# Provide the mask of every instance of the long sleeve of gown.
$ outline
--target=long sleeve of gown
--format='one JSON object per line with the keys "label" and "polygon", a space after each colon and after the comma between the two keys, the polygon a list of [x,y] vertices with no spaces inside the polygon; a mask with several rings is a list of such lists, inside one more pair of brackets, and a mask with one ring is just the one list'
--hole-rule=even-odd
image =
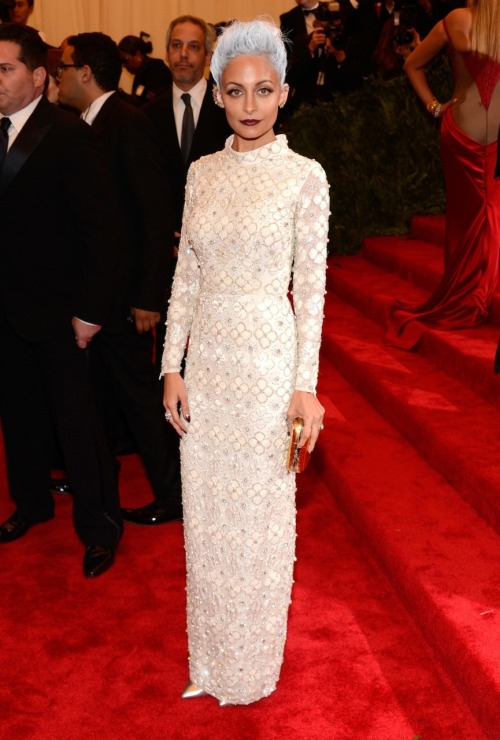
{"label": "long sleeve of gown", "polygon": [[161,375],[170,372],[179,372],[191,327],[196,300],[200,285],[200,272],[198,260],[196,253],[189,243],[189,222],[193,199],[195,174],[192,166],[188,174],[186,189],[186,196],[183,217],[183,226],[179,248],[178,260],[173,283],[172,293],[169,305],[166,323],[167,327],[162,360]]}
{"label": "long sleeve of gown", "polygon": [[324,170],[315,162],[311,171],[307,177],[302,188],[296,214],[293,277],[293,298],[297,329],[297,369],[295,389],[314,393],[317,383],[325,294],[329,209],[329,189]]}

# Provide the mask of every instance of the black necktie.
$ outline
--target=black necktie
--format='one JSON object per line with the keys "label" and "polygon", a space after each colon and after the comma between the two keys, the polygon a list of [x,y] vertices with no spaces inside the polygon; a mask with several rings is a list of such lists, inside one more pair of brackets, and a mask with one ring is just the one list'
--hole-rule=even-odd
{"label": "black necktie", "polygon": [[193,112],[191,104],[191,97],[189,93],[185,93],[180,96],[185,105],[185,109],[182,122],[181,143],[181,151],[184,162],[187,163],[189,158],[193,137],[195,129]]}
{"label": "black necktie", "polygon": [[7,154],[9,137],[8,136],[8,129],[12,123],[8,117],[3,117],[0,121],[0,171],[4,161]]}

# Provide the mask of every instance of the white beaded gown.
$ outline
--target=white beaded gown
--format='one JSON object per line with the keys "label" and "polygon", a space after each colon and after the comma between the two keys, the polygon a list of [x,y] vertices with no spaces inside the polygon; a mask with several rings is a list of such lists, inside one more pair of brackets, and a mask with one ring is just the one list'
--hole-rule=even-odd
{"label": "white beaded gown", "polygon": [[[247,705],[274,691],[282,664],[295,556],[295,476],[285,469],[287,441],[286,413],[294,389],[315,392],[323,313],[329,205],[328,184],[322,166],[291,151],[283,134],[276,140],[250,152],[238,153],[231,148],[233,136],[228,139],[224,150],[195,162],[189,170],[179,256],[168,314],[162,373],[178,372],[189,336],[185,376],[192,420],[181,445],[185,544],[187,568],[187,619],[191,681],[222,702]],[[287,295],[292,276],[294,312]]]}

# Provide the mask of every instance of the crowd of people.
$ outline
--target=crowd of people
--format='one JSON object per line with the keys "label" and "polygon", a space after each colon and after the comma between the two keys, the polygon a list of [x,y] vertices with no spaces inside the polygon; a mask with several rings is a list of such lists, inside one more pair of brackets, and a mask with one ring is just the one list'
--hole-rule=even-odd
{"label": "crowd of people", "polygon": [[[471,324],[484,315],[498,273],[498,181],[493,181],[498,123],[499,40],[482,21],[499,19],[487,13],[494,0],[474,0],[433,23],[448,3],[417,0],[409,10],[392,1],[348,0],[328,4],[302,0],[280,19],[282,31],[270,21],[235,22],[215,28],[198,17],[184,14],[171,22],[166,35],[166,62],[154,58],[146,33],[116,41],[101,32],[78,33],[51,50],[28,21],[34,0],[3,0],[0,30],[0,214],[3,260],[0,282],[0,407],[10,493],[17,508],[0,527],[0,544],[9,544],[55,515],[52,473],[57,461],[65,468],[73,497],[74,527],[84,546],[83,573],[93,579],[112,567],[125,521],[149,526],[184,519],[190,671],[184,698],[210,694],[224,704],[249,704],[274,691],[283,657],[295,548],[295,473],[286,467],[289,427],[297,417],[304,421],[299,445],[312,451],[323,427],[324,410],[316,395],[325,285],[329,206],[328,184],[322,166],[290,150],[284,133],[275,134],[278,116],[292,115],[297,106],[361,86],[388,24],[413,86],[432,116],[443,117],[443,144],[450,196],[446,279],[430,305],[411,310],[398,305],[391,316],[390,342],[408,349],[421,335],[406,328],[410,318],[433,320],[454,290],[471,297]],[[125,436],[143,461],[155,500],[137,509],[120,506],[118,457]],[[445,45],[450,51],[456,82],[453,99],[439,103],[428,88],[424,67]],[[131,96],[119,89],[123,66],[135,76]],[[445,303],[445,320],[453,327],[466,316]]]}
{"label": "crowd of people", "polygon": [[348,92],[360,88],[367,77],[377,75],[388,78],[400,73],[406,58],[439,20],[451,10],[464,4],[463,0],[339,0],[335,2],[319,2],[315,0],[296,0],[297,6],[280,16],[281,29],[290,42],[288,47],[289,65],[287,77],[291,90],[288,108],[291,113],[303,102],[313,103],[319,100],[329,100],[335,91]]}
{"label": "crowd of people", "polygon": [[[9,464],[9,485],[17,510],[0,529],[0,542],[10,542],[24,535],[35,523],[52,518],[54,506],[50,489],[61,490],[60,479],[52,480],[50,472],[60,457],[68,476],[75,503],[75,528],[86,546],[84,573],[93,578],[112,566],[124,519],[141,524],[160,524],[182,517],[178,442],[175,434],[164,421],[159,370],[166,306],[175,264],[176,243],[181,226],[186,176],[192,160],[221,149],[231,130],[221,109],[217,108],[204,75],[212,45],[210,28],[200,19],[184,15],[168,29],[167,54],[170,88],[141,110],[117,89],[125,61],[116,43],[103,33],[83,33],[66,38],[54,58],[36,32],[25,24],[0,24],[2,47],[16,60],[18,47],[22,49],[16,70],[11,60],[2,64],[0,90],[2,145],[9,145],[2,166],[2,228],[5,236],[12,222],[13,242],[10,249],[23,273],[24,291],[14,291],[15,281],[9,276],[6,290],[17,295],[1,301],[8,328],[10,310],[18,320],[17,299],[27,291],[27,272],[40,287],[46,274],[49,284],[36,289],[50,295],[52,307],[45,326],[36,308],[30,321],[34,338],[60,334],[60,323],[77,295],[77,285],[83,274],[90,284],[80,286],[89,301],[99,298],[104,310],[82,307],[73,333],[81,350],[92,340],[91,362],[83,362],[84,353],[69,352],[83,363],[80,371],[96,402],[96,414],[83,425],[72,416],[63,423],[72,427],[71,436],[52,407],[58,391],[47,388],[47,406],[31,403],[26,390],[38,391],[32,381],[19,395],[31,420],[23,419],[12,386],[2,403],[3,430]],[[71,134],[67,147],[83,156],[79,140],[90,135],[98,145],[81,165],[80,183],[84,184],[84,173],[95,179],[100,169],[106,170],[97,183],[81,190],[66,181],[80,169],[69,157],[60,159],[61,171],[57,173],[57,157],[53,160],[54,190],[49,187],[36,198],[41,215],[25,226],[33,232],[30,237],[17,228],[10,204],[9,169],[13,187],[22,181],[26,168],[16,155],[15,141],[30,138],[34,151],[29,163],[32,167],[50,145],[62,152],[64,138],[58,144],[52,118]],[[116,454],[123,445],[124,430],[141,456],[156,499],[141,509],[120,511],[116,482],[119,465]],[[187,150],[182,131],[186,94],[190,100],[194,126]],[[19,454],[19,466],[26,468],[21,449],[28,444],[40,458],[38,464],[15,472],[13,458]],[[57,82],[57,106],[49,104],[47,78],[50,71]],[[43,239],[54,268],[38,270]],[[26,428],[46,439],[45,448],[28,442]],[[16,404],[11,442],[7,409],[9,402]],[[58,243],[62,251],[70,233],[72,248],[56,258]],[[53,219],[53,199],[66,220]],[[44,368],[44,386],[56,378]],[[9,80],[22,71],[30,73],[14,83]],[[79,440],[79,432],[87,429],[90,439]],[[97,200],[96,217],[91,219],[93,198]],[[59,409],[66,416],[71,408],[66,402]],[[88,415],[95,407],[86,400],[85,411]],[[24,341],[29,337],[21,328],[19,338]],[[25,121],[25,105],[33,116]],[[94,197],[82,197],[87,189]],[[71,331],[71,318],[64,326]],[[94,467],[92,483],[87,479]],[[76,211],[74,201],[83,203]],[[91,216],[85,217],[84,203]],[[89,449],[87,461],[82,451]],[[108,243],[98,250],[103,239]]]}

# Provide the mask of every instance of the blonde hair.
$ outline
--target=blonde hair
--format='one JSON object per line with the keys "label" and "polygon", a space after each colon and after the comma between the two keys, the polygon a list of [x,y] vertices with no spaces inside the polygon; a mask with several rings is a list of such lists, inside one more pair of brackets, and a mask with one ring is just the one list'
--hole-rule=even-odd
{"label": "blonde hair", "polygon": [[500,57],[500,4],[499,0],[468,0],[467,6],[472,9],[471,51],[478,54],[484,55],[497,61]]}

